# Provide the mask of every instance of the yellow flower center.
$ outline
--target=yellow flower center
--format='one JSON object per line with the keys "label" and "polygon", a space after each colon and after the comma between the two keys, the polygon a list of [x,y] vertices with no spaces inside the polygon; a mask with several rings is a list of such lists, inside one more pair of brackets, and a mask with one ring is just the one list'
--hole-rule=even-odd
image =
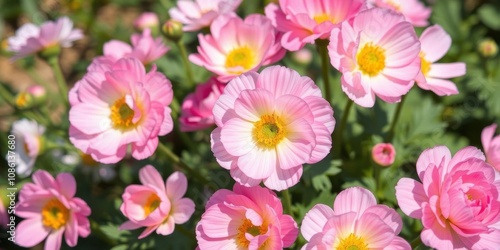
{"label": "yellow flower center", "polygon": [[69,218],[69,209],[64,206],[58,199],[53,199],[48,202],[45,205],[42,209],[42,222],[44,226],[49,227],[56,230],[64,226],[67,222]]}
{"label": "yellow flower center", "polygon": [[146,202],[143,207],[145,215],[146,216],[147,216],[159,207],[161,200],[156,194],[151,194],[146,201]]}
{"label": "yellow flower center", "polygon": [[[226,58],[225,67],[229,68],[236,67],[241,67],[245,70],[248,70],[252,68],[255,64],[255,54],[248,46],[244,46],[231,50],[229,53]],[[239,74],[244,72],[242,71],[238,72],[233,72]]]}
{"label": "yellow flower center", "polygon": [[79,152],[79,154],[81,158],[82,162],[84,166],[95,167],[99,166],[99,162],[95,161],[91,156],[91,155],[83,153],[84,152]]}
{"label": "yellow flower center", "polygon": [[246,232],[254,236],[262,235],[263,234],[267,233],[268,228],[267,227],[266,223],[264,223],[260,226],[256,226],[252,224],[252,223],[249,219],[245,219],[242,224],[238,227],[238,232],[236,236],[236,242],[239,246],[244,248],[248,248],[250,242],[245,236]]}
{"label": "yellow flower center", "polygon": [[130,108],[126,102],[125,97],[125,96],[114,102],[114,103],[111,107],[111,113],[110,117],[112,124],[113,128],[123,130],[127,130],[133,128],[137,124],[133,123],[133,119],[135,114],[134,110]]}
{"label": "yellow flower center", "polygon": [[357,62],[358,66],[362,73],[371,77],[378,75],[385,67],[385,50],[378,46],[371,43],[367,43],[358,53],[356,57]]}
{"label": "yellow flower center", "polygon": [[23,92],[19,94],[15,101],[17,106],[22,108],[27,106],[28,102],[28,94],[24,92]]}
{"label": "yellow flower center", "polygon": [[282,141],[286,136],[288,132],[283,118],[273,113],[274,114],[262,115],[260,120],[254,123],[254,127],[252,133],[254,139],[259,147],[268,149],[272,149]]}
{"label": "yellow flower center", "polygon": [[400,11],[401,11],[401,7],[399,2],[396,2],[392,0],[385,0],[385,3],[389,5],[395,9],[393,10]]}
{"label": "yellow flower center", "polygon": [[421,63],[421,70],[424,76],[428,76],[427,75],[431,68],[431,62],[425,59],[425,53],[421,52],[420,51],[419,57],[420,55]]}
{"label": "yellow flower center", "polygon": [[340,243],[336,249],[339,250],[368,250],[368,246],[362,238],[355,235],[351,233],[347,238],[341,239]]}
{"label": "yellow flower center", "polygon": [[322,13],[324,14],[315,15],[313,18],[314,21],[318,24],[320,24],[324,22],[328,21],[335,24],[336,22],[335,18],[332,16],[326,13]]}

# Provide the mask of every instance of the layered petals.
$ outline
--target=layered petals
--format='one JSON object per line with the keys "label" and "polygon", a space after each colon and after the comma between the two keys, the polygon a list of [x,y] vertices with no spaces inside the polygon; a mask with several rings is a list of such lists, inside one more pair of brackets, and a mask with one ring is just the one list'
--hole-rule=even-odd
{"label": "layered petals", "polygon": [[484,128],[481,135],[481,139],[483,147],[486,157],[486,161],[493,166],[496,170],[500,172],[500,135],[495,136],[494,137],[497,126],[497,124],[493,124],[489,126]]}

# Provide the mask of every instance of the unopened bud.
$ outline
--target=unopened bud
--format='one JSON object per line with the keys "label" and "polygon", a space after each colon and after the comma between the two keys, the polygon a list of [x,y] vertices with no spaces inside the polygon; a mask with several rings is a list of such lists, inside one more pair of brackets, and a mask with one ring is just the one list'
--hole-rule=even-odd
{"label": "unopened bud", "polygon": [[26,109],[34,106],[34,99],[32,95],[25,91],[22,91],[17,94],[15,98],[15,106],[20,109]]}
{"label": "unopened bud", "polygon": [[497,55],[498,51],[498,46],[494,40],[490,38],[487,38],[479,43],[478,48],[478,49],[482,56],[487,57],[493,57]]}
{"label": "unopened bud", "polygon": [[38,104],[42,103],[46,100],[47,96],[47,93],[44,87],[39,85],[33,85],[29,87],[27,87],[29,88],[25,91],[32,96],[36,104]]}
{"label": "unopened bud", "polygon": [[396,152],[394,147],[392,144],[388,143],[377,143],[372,149],[372,159],[379,165],[384,167],[389,166],[394,163],[395,159]]}
{"label": "unopened bud", "polygon": [[175,42],[179,41],[182,38],[183,34],[183,27],[182,23],[179,22],[174,20],[168,20],[162,27],[162,31],[165,37]]}
{"label": "unopened bud", "polygon": [[159,25],[159,19],[157,15],[153,12],[143,12],[134,22],[134,27],[138,30],[142,32],[143,30],[148,28],[152,30],[158,29]]}

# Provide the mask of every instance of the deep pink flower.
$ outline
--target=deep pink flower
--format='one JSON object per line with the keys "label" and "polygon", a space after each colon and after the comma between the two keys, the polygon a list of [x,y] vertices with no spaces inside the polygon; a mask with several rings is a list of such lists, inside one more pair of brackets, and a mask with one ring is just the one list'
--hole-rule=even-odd
{"label": "deep pink flower", "polygon": [[213,111],[217,127],[211,134],[212,150],[217,160],[222,167],[230,170],[231,176],[239,183],[248,186],[257,186],[262,180],[268,188],[276,190],[286,189],[296,184],[302,175],[302,163],[315,163],[321,160],[330,152],[331,144],[331,136],[335,123],[331,106],[321,95],[321,91],[310,78],[301,76],[293,70],[279,66],[274,66],[265,69],[260,73],[250,72],[233,79],[226,87],[216,103]]}
{"label": "deep pink flower", "polygon": [[112,40],[104,44],[103,50],[104,56],[102,57],[98,57],[94,62],[102,63],[107,61],[111,62],[115,62],[122,58],[127,57],[134,57],[138,59],[145,65],[149,64],[163,56],[170,49],[163,42],[160,37],[155,38],[151,36],[151,31],[149,28],[145,28],[141,34],[133,34],[131,37],[132,47],[128,44],[121,41],[116,40]]}
{"label": "deep pink flower", "polygon": [[427,90],[430,90],[439,96],[458,94],[458,89],[454,83],[445,79],[449,78],[461,76],[466,73],[466,64],[461,62],[453,63],[433,63],[435,62],[444,56],[451,46],[451,37],[438,25],[434,25],[424,30],[420,37],[421,47],[421,51],[419,55],[421,62],[421,69],[415,80],[420,88]]}
{"label": "deep pink flower", "polygon": [[137,159],[144,159],[152,155],[158,145],[158,136],[165,135],[173,129],[173,122],[170,115],[171,109],[167,106],[171,103],[173,95],[171,83],[164,75],[156,71],[155,65],[149,73],[146,72],[143,64],[135,57],[121,59],[114,63],[92,63],[83,79],[77,82],[69,94],[69,99],[71,106],[69,113],[70,128],[69,133],[70,139],[73,145],[96,160],[103,163],[116,163],[124,157],[130,144],[132,156]]}
{"label": "deep pink flower", "polygon": [[145,12],[140,15],[140,16],[136,18],[133,25],[138,30],[143,31],[147,29],[152,29],[159,26],[159,19],[155,12]]}
{"label": "deep pink flower", "polygon": [[339,193],[334,202],[333,209],[328,206],[321,204],[315,205],[304,217],[301,227],[301,233],[308,243],[302,247],[303,250],[322,249],[398,249],[402,250],[406,249],[411,250],[410,245],[402,238],[397,236],[401,231],[403,225],[402,220],[398,213],[393,209],[385,205],[378,205],[374,196],[369,190],[358,187],[354,187],[346,189]]}
{"label": "deep pink flower", "polygon": [[333,28],[328,48],[332,65],[342,73],[341,81],[343,90],[351,100],[363,107],[371,107],[375,104],[375,95],[389,103],[399,102],[402,96],[406,94],[413,86],[414,80],[420,69],[420,61],[418,56],[420,51],[420,43],[411,24],[405,20],[401,14],[387,9],[373,8],[362,12],[348,22],[344,22],[337,27]]}
{"label": "deep pink flower", "polygon": [[444,146],[438,146],[424,151],[418,159],[416,169],[421,182],[408,178],[401,178],[396,187],[396,197],[402,211],[410,217],[421,220],[423,225],[421,240],[425,245],[438,249],[496,249],[500,244],[500,179],[495,180],[495,170],[485,162],[485,157],[481,151],[473,147],[467,147],[460,150],[452,157],[448,148]]}
{"label": "deep pink flower", "polygon": [[67,47],[71,47],[73,42],[84,37],[80,29],[73,29],[73,22],[67,17],[62,17],[57,20],[44,22],[40,27],[30,23],[25,24],[16,31],[16,36],[8,38],[8,50],[15,52],[15,54],[12,58],[13,61],[36,53],[46,48],[56,46]]}
{"label": "deep pink flower", "polygon": [[211,35],[198,35],[200,45],[198,49],[199,54],[193,54],[188,57],[193,63],[204,67],[208,70],[218,75],[218,80],[224,83],[243,73],[251,71],[256,71],[262,66],[268,65],[280,60],[284,57],[285,51],[281,46],[278,40],[280,36],[272,25],[269,19],[262,15],[256,14],[248,15],[244,20],[234,15],[227,15],[217,18],[210,27]]}
{"label": "deep pink flower", "polygon": [[206,210],[196,228],[196,236],[200,250],[209,249],[250,249],[277,250],[289,247],[293,244],[298,234],[298,230],[297,225],[290,215],[284,215],[281,202],[274,192],[260,186],[250,187],[245,187],[235,183],[233,190],[222,189],[215,192],[206,204]]}
{"label": "deep pink flower", "polygon": [[394,163],[396,153],[395,149],[393,145],[389,143],[379,143],[372,147],[372,159],[378,164],[382,166],[388,166]]}
{"label": "deep pink flower", "polygon": [[66,243],[71,247],[77,246],[78,236],[85,238],[90,234],[90,224],[88,218],[91,212],[85,201],[79,198],[74,197],[76,192],[76,183],[74,177],[68,173],[59,173],[55,179],[47,172],[43,170],[38,170],[32,175],[33,183],[25,183],[19,194],[19,201],[15,209],[16,215],[25,219],[16,227],[16,244],[25,247],[32,247],[43,241],[46,237],[45,250],[55,250],[60,249],[62,241],[63,233]]}
{"label": "deep pink flower", "polygon": [[139,171],[139,177],[142,185],[129,185],[125,190],[122,196],[123,200],[120,210],[129,220],[120,226],[120,230],[134,230],[142,227],[146,227],[139,237],[139,240],[147,236],[156,230],[156,234],[169,235],[175,230],[175,224],[182,224],[188,221],[193,213],[195,208],[194,202],[191,199],[183,197],[187,189],[187,180],[184,174],[180,172],[175,172],[171,174],[165,182],[163,180],[159,172],[151,165],[147,165]]}
{"label": "deep pink flower", "polygon": [[209,26],[219,16],[235,11],[243,0],[209,0],[211,1],[203,0],[179,0],[177,3],[177,7],[171,8],[169,11],[171,18],[184,24],[183,31],[196,31]]}
{"label": "deep pink flower", "polygon": [[432,10],[431,8],[428,8],[422,3],[417,0],[369,0],[370,5],[377,7],[390,9],[399,12],[405,16],[406,20],[410,22],[413,25],[419,27],[424,27],[428,25],[428,20],[431,14]]}
{"label": "deep pink flower", "polygon": [[194,131],[204,129],[213,126],[215,122],[212,110],[217,100],[222,93],[225,85],[217,80],[214,76],[205,83],[197,86],[195,92],[188,95],[185,98],[181,108],[181,115],[179,118],[181,131]]}
{"label": "deep pink flower", "polygon": [[273,24],[279,31],[284,32],[281,42],[282,46],[288,50],[292,51],[296,51],[302,48],[305,44],[312,43],[317,39],[329,39],[331,30],[337,25],[343,21],[353,17],[366,8],[365,4],[366,0],[353,0],[349,1],[341,0],[279,0],[279,6],[273,3],[269,4],[265,9],[266,16],[270,18]]}
{"label": "deep pink flower", "polygon": [[491,125],[483,129],[481,138],[484,151],[486,155],[486,159],[488,163],[492,165],[496,170],[500,172],[500,135],[494,136],[497,127],[496,123]]}

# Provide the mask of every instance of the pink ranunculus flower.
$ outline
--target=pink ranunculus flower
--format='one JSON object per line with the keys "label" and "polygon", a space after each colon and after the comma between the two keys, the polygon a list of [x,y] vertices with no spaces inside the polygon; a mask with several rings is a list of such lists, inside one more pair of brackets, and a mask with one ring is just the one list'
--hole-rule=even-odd
{"label": "pink ranunculus flower", "polygon": [[238,8],[242,1],[243,0],[212,0],[208,1],[204,0],[179,0],[177,3],[177,7],[171,8],[169,11],[171,18],[184,24],[183,31],[197,31],[205,27],[209,27],[218,16],[233,12]]}
{"label": "pink ranunculus flower", "polygon": [[465,75],[466,71],[466,66],[464,62],[450,63],[433,63],[435,62],[444,56],[449,49],[452,41],[451,38],[441,26],[437,25],[430,26],[420,35],[421,49],[420,55],[421,69],[415,80],[420,88],[431,91],[440,96],[458,94],[459,92],[455,84],[452,82],[445,79]]}
{"label": "pink ranunculus flower", "polygon": [[283,214],[283,210],[281,202],[274,192],[260,186],[250,187],[246,187],[239,184],[235,184],[232,190],[222,189],[215,192],[206,204],[206,210],[196,227],[196,236],[200,250],[211,249],[250,249],[277,250],[289,247],[293,244],[297,237],[298,233],[298,228],[296,223],[290,215]]}
{"label": "pink ranunculus flower", "polygon": [[69,99],[71,106],[69,113],[70,128],[69,133],[70,141],[83,152],[90,155],[97,161],[108,164],[120,161],[126,155],[129,144],[132,156],[136,159],[144,159],[152,155],[158,144],[158,136],[166,135],[173,129],[173,122],[170,114],[172,110],[167,106],[172,102],[173,95],[171,83],[164,75],[156,71],[155,65],[148,74],[142,63],[134,57],[121,59],[114,63],[94,63],[89,68],[87,74],[69,91]]}
{"label": "pink ranunculus flower", "polygon": [[140,16],[136,18],[133,24],[136,29],[140,31],[145,31],[143,30],[149,29],[158,28],[159,24],[159,19],[155,12],[145,12],[140,15]]}
{"label": "pink ranunculus flower", "polygon": [[390,143],[379,143],[375,145],[374,145],[372,149],[372,159],[378,164],[382,166],[388,166],[394,163],[396,152],[394,146]]}
{"label": "pink ranunculus flower", "polygon": [[401,178],[396,187],[396,197],[401,210],[410,217],[421,220],[423,227],[420,237],[424,244],[435,249],[497,249],[500,244],[500,179],[495,180],[495,170],[486,162],[483,153],[475,147],[467,147],[460,150],[452,157],[448,148],[444,146],[438,146],[424,151],[418,159],[416,168],[418,176],[421,182],[408,178]]}
{"label": "pink ranunculus flower", "polygon": [[417,27],[424,27],[428,25],[428,20],[431,14],[432,9],[427,7],[422,3],[418,0],[369,0],[369,5],[374,7],[385,8],[393,10],[399,12],[405,16],[406,20],[410,22],[413,25]]}
{"label": "pink ranunculus flower", "polygon": [[[46,128],[35,121],[24,119],[17,121],[13,123],[11,132],[15,137],[16,143],[15,152],[16,172],[19,176],[24,177],[28,176],[32,173],[34,165],[38,156],[42,150],[43,142],[43,135]],[[13,155],[6,155],[8,160]]]}
{"label": "pink ranunculus flower", "polygon": [[193,63],[204,67],[208,70],[218,75],[218,80],[225,83],[237,76],[243,73],[251,71],[256,71],[262,66],[268,65],[278,61],[284,57],[285,51],[281,46],[278,39],[281,35],[275,29],[272,25],[269,19],[262,15],[256,14],[248,15],[244,20],[235,15],[225,15],[216,19],[211,26],[211,34],[207,35],[198,34],[200,45],[198,48],[198,54],[193,54],[188,57]]}
{"label": "pink ranunculus flower", "polygon": [[332,107],[321,95],[321,91],[310,78],[301,76],[293,70],[280,66],[274,66],[265,69],[260,73],[250,72],[233,79],[226,87],[216,103],[213,111],[217,128],[212,132],[211,137],[212,150],[219,164],[230,171],[231,176],[238,182],[246,186],[257,186],[262,180],[266,187],[279,191],[295,185],[299,180],[303,172],[302,164],[319,162],[331,151],[331,137],[335,124]]}
{"label": "pink ranunculus flower", "polygon": [[169,49],[169,47],[165,45],[163,41],[160,37],[154,38],[151,34],[151,30],[147,28],[140,34],[133,34],[131,37],[132,46],[124,42],[116,40],[112,40],[104,44],[103,51],[104,56],[99,57],[93,61],[93,64],[98,63],[115,62],[124,57],[135,57],[145,65],[149,64],[158,59],[167,53]]}
{"label": "pink ranunculus flower", "polygon": [[73,22],[67,17],[62,17],[57,20],[44,22],[40,27],[30,23],[25,24],[17,30],[15,36],[8,38],[8,49],[16,54],[12,58],[13,61],[36,53],[46,48],[56,46],[67,47],[71,47],[73,42],[82,38],[83,38],[83,32],[79,29],[73,29]]}
{"label": "pink ranunculus flower", "polygon": [[212,110],[217,100],[222,93],[225,85],[217,80],[214,76],[205,83],[197,86],[195,92],[188,95],[185,98],[181,108],[181,114],[179,118],[181,131],[194,131],[204,129],[213,126],[215,122]]}
{"label": "pink ranunculus flower", "polygon": [[303,250],[322,249],[391,249],[410,250],[411,248],[407,241],[397,235],[400,233],[403,225],[402,220],[398,213],[393,209],[385,205],[381,205],[377,204],[375,197],[369,190],[359,187],[353,187],[341,191],[336,198],[333,205],[333,209],[328,206],[320,204],[315,205],[304,217],[301,227],[301,233],[308,243],[302,247]]}
{"label": "pink ranunculus flower", "polygon": [[497,127],[496,123],[491,125],[483,129],[481,139],[484,151],[486,155],[486,159],[488,163],[492,165],[499,173],[500,171],[500,135],[494,136]]}
{"label": "pink ranunculus flower", "polygon": [[332,30],[330,41],[328,46],[331,64],[342,73],[341,82],[343,91],[347,94],[349,98],[359,105],[365,107],[373,107],[376,96],[389,103],[399,102],[402,96],[406,94],[413,86],[414,80],[420,69],[420,61],[418,56],[420,51],[420,43],[412,25],[404,20],[404,16],[391,10],[378,8],[373,8],[362,12],[352,19],[343,23]]}
{"label": "pink ranunculus flower", "polygon": [[288,50],[292,51],[296,51],[302,48],[305,44],[312,43],[317,39],[329,39],[331,30],[343,21],[352,18],[362,10],[366,8],[366,0],[354,0],[350,1],[340,0],[279,0],[279,5],[272,3],[265,7],[266,16],[270,18],[273,24],[279,31],[284,32],[281,42],[282,46]]}
{"label": "pink ranunculus flower", "polygon": [[87,237],[90,233],[90,224],[88,218],[91,212],[91,210],[83,199],[74,197],[76,192],[76,182],[74,177],[68,173],[59,173],[55,179],[47,172],[43,170],[38,170],[32,175],[33,183],[26,183],[19,192],[19,201],[15,209],[16,215],[25,219],[16,227],[16,244],[25,247],[33,247],[45,239],[45,250],[56,250],[60,249],[63,235],[68,246],[73,247],[77,245],[78,237]]}
{"label": "pink ranunculus flower", "polygon": [[151,165],[147,165],[139,171],[139,177],[142,185],[129,185],[125,190],[122,196],[123,200],[120,210],[129,220],[120,226],[120,230],[133,230],[143,227],[147,228],[140,234],[139,239],[146,237],[154,231],[158,234],[165,235],[171,234],[175,228],[175,224],[182,224],[188,221],[194,212],[195,207],[194,203],[191,199],[183,197],[187,189],[187,180],[185,175],[180,172],[175,172],[171,174],[165,182],[163,180],[159,172]]}

